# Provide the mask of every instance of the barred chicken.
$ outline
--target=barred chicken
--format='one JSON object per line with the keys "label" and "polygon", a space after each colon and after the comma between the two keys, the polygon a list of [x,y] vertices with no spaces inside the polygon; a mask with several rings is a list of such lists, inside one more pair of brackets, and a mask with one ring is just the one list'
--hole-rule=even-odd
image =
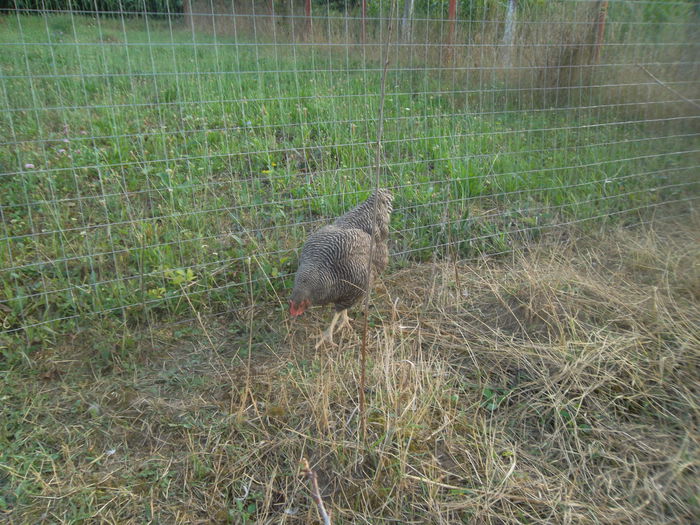
{"label": "barred chicken", "polygon": [[[333,332],[340,319],[340,329],[349,326],[350,319],[346,311],[364,296],[374,277],[384,269],[388,262],[388,236],[393,197],[389,190],[379,189],[364,202],[335,220],[332,224],[323,227],[309,236],[302,249],[290,302],[290,313],[292,317],[301,316],[310,305],[324,305],[333,303],[336,310],[329,327],[321,336],[316,348],[327,342],[333,345]],[[371,266],[369,262],[372,235],[374,239]],[[376,224],[375,219],[375,202],[376,206]]]}

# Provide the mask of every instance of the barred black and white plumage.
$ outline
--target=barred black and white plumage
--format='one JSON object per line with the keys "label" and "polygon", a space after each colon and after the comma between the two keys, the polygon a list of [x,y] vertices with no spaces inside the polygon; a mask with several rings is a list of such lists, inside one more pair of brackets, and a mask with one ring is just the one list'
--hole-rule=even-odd
{"label": "barred black and white plumage", "polygon": [[[290,302],[290,315],[299,316],[311,305],[323,305],[334,303],[336,310],[331,325],[317,346],[325,340],[332,342],[333,330],[338,319],[342,317],[342,326],[348,323],[347,309],[360,300],[374,277],[384,269],[388,262],[388,244],[389,226],[393,197],[389,190],[381,189],[374,193],[365,201],[330,224],[321,228],[309,236],[302,249]],[[368,265],[371,247],[371,236],[375,237],[372,252],[372,264]],[[375,217],[375,201],[376,205],[376,222]]]}

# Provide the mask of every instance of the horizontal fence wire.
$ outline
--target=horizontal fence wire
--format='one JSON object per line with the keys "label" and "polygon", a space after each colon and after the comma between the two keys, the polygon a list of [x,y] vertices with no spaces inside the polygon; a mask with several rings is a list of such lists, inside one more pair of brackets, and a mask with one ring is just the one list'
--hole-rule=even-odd
{"label": "horizontal fence wire", "polygon": [[0,59],[0,346],[36,344],[100,324],[135,327],[238,315],[250,308],[250,289],[256,294],[256,305],[283,306],[293,279],[297,256],[306,236],[364,199],[373,185],[382,69],[388,58],[380,179],[395,195],[390,244],[393,266],[501,255],[559,228],[646,225],[653,216],[676,216],[696,207],[700,196],[700,10],[693,1],[562,0],[555,2],[400,2],[393,0],[367,3],[367,17],[362,17],[362,2],[216,1],[141,3],[142,9],[123,9],[120,1],[104,3],[107,10],[70,9],[71,3],[44,1],[0,9],[2,55]]}

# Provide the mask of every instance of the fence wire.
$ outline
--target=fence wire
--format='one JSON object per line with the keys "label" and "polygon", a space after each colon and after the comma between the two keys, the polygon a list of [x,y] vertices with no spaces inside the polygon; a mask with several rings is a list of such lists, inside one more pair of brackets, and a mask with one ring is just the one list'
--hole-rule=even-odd
{"label": "fence wire", "polygon": [[380,180],[396,194],[390,246],[394,265],[507,253],[516,243],[532,241],[552,229],[569,225],[646,222],[652,214],[675,214],[697,205],[699,192],[700,10],[695,2],[562,0],[555,2],[428,1],[322,2],[193,0],[180,2],[142,2],[141,9],[128,10],[117,0],[111,10],[68,9],[59,2],[26,2],[0,11],[2,103],[0,157],[0,345],[34,344],[102,322],[132,325],[185,321],[194,317],[230,315],[250,307],[251,285],[259,304],[283,304],[296,266],[296,255],[308,233],[362,200],[372,187],[382,66],[389,50]]}

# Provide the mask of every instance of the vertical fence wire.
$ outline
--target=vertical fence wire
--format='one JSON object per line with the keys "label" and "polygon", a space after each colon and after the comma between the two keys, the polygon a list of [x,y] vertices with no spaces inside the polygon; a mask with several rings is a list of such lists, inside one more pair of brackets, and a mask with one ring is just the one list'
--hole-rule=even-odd
{"label": "vertical fence wire", "polygon": [[143,2],[140,9],[84,10],[44,1],[39,8],[0,9],[2,32],[0,129],[0,344],[30,344],[82,329],[97,321],[133,325],[183,321],[198,316],[233,315],[248,306],[251,284],[260,304],[280,304],[295,270],[296,254],[308,232],[362,200],[372,186],[383,46],[390,34],[381,176],[396,196],[390,246],[393,260],[402,264],[503,253],[563,226],[645,222],[652,213],[676,214],[697,204],[699,192],[700,13],[690,1],[433,2],[405,1],[392,13],[391,2],[190,1],[187,14],[175,9],[177,2]]}

